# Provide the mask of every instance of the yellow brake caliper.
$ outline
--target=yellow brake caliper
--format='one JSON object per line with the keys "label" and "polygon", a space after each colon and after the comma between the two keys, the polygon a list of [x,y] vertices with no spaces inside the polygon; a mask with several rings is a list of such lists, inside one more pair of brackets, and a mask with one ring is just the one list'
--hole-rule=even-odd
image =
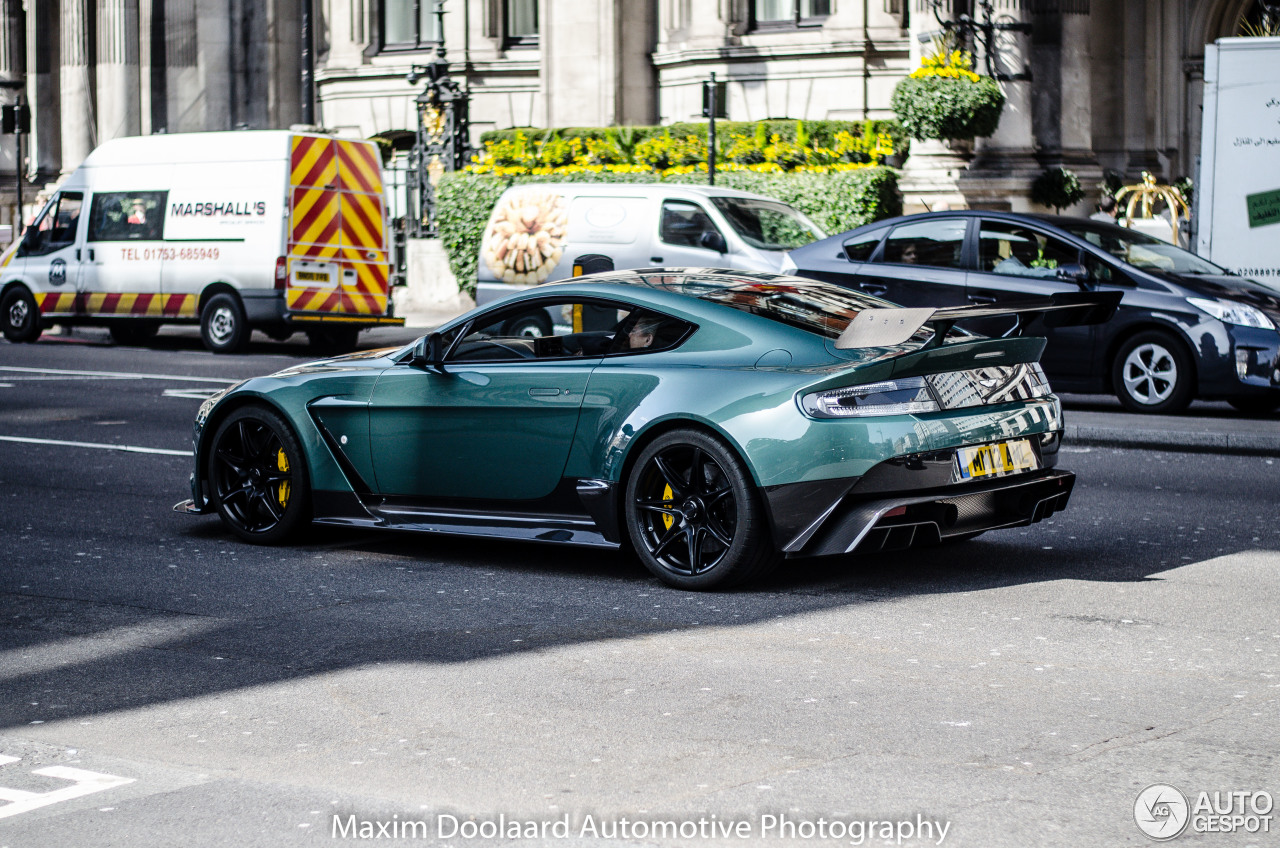
{"label": "yellow brake caliper", "polygon": [[[673,490],[669,484],[664,487],[663,499],[664,504],[670,504],[673,500]],[[662,519],[666,529],[670,530],[674,522],[673,516],[668,513],[663,513]]]}
{"label": "yellow brake caliper", "polygon": [[[287,507],[291,485],[289,480],[285,480],[278,483],[277,498],[282,508]],[[278,470],[283,473],[288,473],[290,469],[287,457],[283,449],[278,449],[276,458]]]}

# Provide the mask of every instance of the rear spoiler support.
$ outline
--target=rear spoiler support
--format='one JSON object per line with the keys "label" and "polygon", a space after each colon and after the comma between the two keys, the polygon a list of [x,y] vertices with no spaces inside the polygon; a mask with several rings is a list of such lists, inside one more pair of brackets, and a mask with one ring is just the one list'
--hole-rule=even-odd
{"label": "rear spoiler support", "polygon": [[947,334],[957,322],[973,319],[1007,316],[1015,316],[1015,323],[1001,338],[1019,337],[1031,322],[1043,316],[1045,326],[1050,328],[1104,323],[1113,316],[1123,296],[1122,292],[1059,292],[1048,297],[1006,302],[1002,304],[938,308],[877,308],[865,309],[858,313],[835,342],[836,349],[854,349],[895,346],[905,343],[921,328],[928,325],[934,334],[921,350],[941,346]]}

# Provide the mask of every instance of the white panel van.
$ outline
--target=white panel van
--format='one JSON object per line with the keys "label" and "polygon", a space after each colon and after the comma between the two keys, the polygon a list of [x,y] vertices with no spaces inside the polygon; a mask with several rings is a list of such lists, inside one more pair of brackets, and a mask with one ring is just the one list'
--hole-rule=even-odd
{"label": "white panel van", "polygon": [[605,256],[616,270],[661,266],[686,266],[779,272],[787,251],[826,237],[822,230],[800,212],[778,200],[746,192],[707,186],[636,184],[545,183],[518,185],[507,190],[496,203],[482,241],[478,267],[477,304],[482,304],[525,287],[572,277],[575,261],[585,256]]}
{"label": "white panel van", "polygon": [[360,328],[404,322],[392,314],[380,154],[370,142],[288,131],[244,131],[121,138],[104,143],[66,180],[18,242],[0,257],[0,326],[10,341],[34,341],[49,323],[106,325],[117,343],[145,343],[163,323],[199,323],[204,344],[216,353],[242,350],[255,327],[280,340],[302,328],[322,351],[339,352],[354,347]]}

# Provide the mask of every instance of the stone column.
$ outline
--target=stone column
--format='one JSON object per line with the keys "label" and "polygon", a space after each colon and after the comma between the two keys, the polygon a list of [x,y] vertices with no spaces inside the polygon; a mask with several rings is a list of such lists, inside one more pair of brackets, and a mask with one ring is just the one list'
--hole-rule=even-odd
{"label": "stone column", "polygon": [[28,59],[27,94],[32,110],[32,130],[29,159],[36,171],[48,175],[56,173],[60,167],[61,135],[61,124],[59,116],[60,81],[59,69],[54,61],[58,39],[58,5],[53,3],[35,3],[27,13],[27,53]]}
{"label": "stone column", "polygon": [[[25,55],[25,27],[21,0],[0,0],[0,103],[13,104],[22,91],[26,68]],[[15,181],[23,178],[24,164],[18,159],[16,135],[7,138],[0,153],[0,173],[7,184],[10,173]],[[4,202],[6,223],[14,223],[14,217],[21,217],[21,210],[16,209],[16,190],[12,194],[7,191]],[[29,193],[25,192],[24,200],[30,201]],[[13,232],[16,237],[18,229],[15,225]]]}
{"label": "stone column", "polygon": [[94,118],[94,87],[91,81],[93,49],[91,39],[93,16],[90,0],[60,0],[60,108],[62,155],[61,165],[64,173],[68,173],[76,168],[96,145],[97,136]]}
{"label": "stone column", "polygon": [[98,50],[97,65],[98,143],[118,137],[137,135],[141,132],[141,99],[139,69],[139,0],[98,0],[97,39]]}

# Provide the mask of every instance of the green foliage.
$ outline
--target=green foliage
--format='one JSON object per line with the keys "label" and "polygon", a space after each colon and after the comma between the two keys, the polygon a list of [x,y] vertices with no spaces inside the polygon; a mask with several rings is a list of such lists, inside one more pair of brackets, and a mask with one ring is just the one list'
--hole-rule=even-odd
{"label": "green foliage", "polygon": [[996,82],[988,77],[980,77],[976,80],[935,76],[906,77],[897,84],[891,99],[891,105],[905,132],[914,139],[967,139],[990,136],[997,128],[1005,98]]}
{"label": "green foliage", "polygon": [[694,165],[707,160],[707,139],[691,135],[680,138],[664,135],[649,138],[637,144],[632,157],[636,164],[643,164],[655,170],[663,170],[673,167]]}
{"label": "green foliage", "polygon": [[1181,195],[1188,206],[1194,208],[1194,183],[1192,179],[1184,176],[1175,180],[1172,185]]}
{"label": "green foliage", "polygon": [[1040,205],[1054,208],[1056,213],[1085,199],[1085,193],[1076,174],[1062,167],[1047,168],[1038,176],[1031,186],[1030,200]]}
{"label": "green foliage", "polygon": [[[875,167],[829,174],[728,172],[717,175],[717,185],[779,198],[803,212],[828,233],[835,234],[869,222],[901,214],[901,200],[897,190],[897,173],[889,168]],[[437,188],[440,213],[438,223],[441,240],[462,290],[474,293],[480,244],[492,210],[504,190],[513,184],[559,182],[649,183],[658,181],[656,174],[626,174],[592,173],[511,177],[453,172],[444,174]],[[696,173],[668,178],[671,183],[704,185],[706,174]]]}
{"label": "green foliage", "polygon": [[[718,152],[724,152],[736,135],[753,139],[762,150],[775,134],[783,141],[805,145],[800,136],[807,135],[807,146],[834,148],[840,132],[857,136],[886,134],[892,139],[894,149],[900,151],[905,148],[907,137],[900,125],[895,121],[783,120],[769,120],[753,122],[719,120],[717,124]],[[681,122],[667,126],[573,127],[554,130],[560,139],[575,138],[605,140],[612,135],[623,154],[628,156],[636,145],[643,140],[668,134],[673,138],[680,139],[693,135],[705,141],[708,134],[708,122]],[[513,139],[518,133],[538,142],[546,131],[529,128],[486,131],[481,137],[482,144]]]}

